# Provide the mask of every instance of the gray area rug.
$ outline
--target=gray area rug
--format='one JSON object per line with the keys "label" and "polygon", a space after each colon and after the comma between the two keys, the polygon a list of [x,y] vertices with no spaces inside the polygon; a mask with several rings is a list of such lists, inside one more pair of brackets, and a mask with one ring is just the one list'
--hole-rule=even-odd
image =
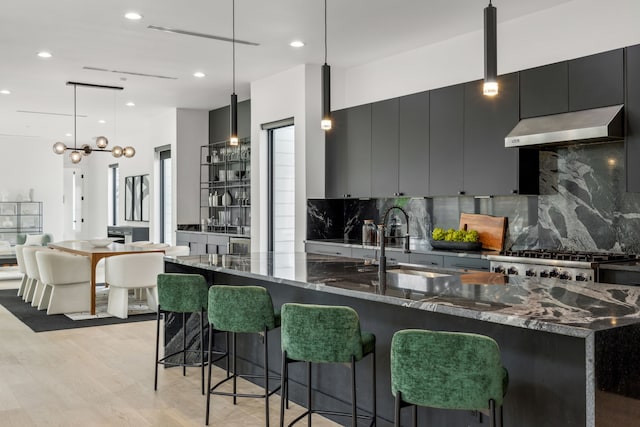
{"label": "gray area rug", "polygon": [[[152,320],[156,320],[156,313],[151,311],[146,308],[145,313],[134,315],[130,310],[128,319],[121,319],[113,317],[105,317],[99,312],[93,317],[85,316],[85,320],[73,320],[65,315],[61,314],[57,315],[47,315],[45,310],[38,310],[29,303],[25,303],[22,298],[17,296],[17,289],[5,289],[0,291],[0,304],[13,315],[35,332],[41,332],[87,327],[126,323]],[[106,299],[103,306],[106,310]]]}

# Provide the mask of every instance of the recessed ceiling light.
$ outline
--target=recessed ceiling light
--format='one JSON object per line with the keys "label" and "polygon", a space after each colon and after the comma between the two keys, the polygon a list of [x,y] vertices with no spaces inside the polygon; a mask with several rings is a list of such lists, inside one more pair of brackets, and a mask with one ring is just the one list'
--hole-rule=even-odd
{"label": "recessed ceiling light", "polygon": [[67,137],[71,137],[74,135],[71,133],[66,133],[65,136]]}
{"label": "recessed ceiling light", "polygon": [[292,47],[296,47],[297,48],[302,47],[306,44],[305,43],[299,40],[295,40],[290,43],[291,48]]}
{"label": "recessed ceiling light", "polygon": [[129,12],[124,15],[125,17],[126,18],[130,20],[138,20],[142,19],[142,15],[136,12]]}
{"label": "recessed ceiling light", "polygon": [[53,55],[49,52],[45,51],[41,51],[40,53],[39,51],[37,55],[42,58],[51,58],[52,56]]}
{"label": "recessed ceiling light", "polygon": [[6,95],[11,94],[11,91],[6,89],[2,89],[4,90],[0,90],[0,94],[2,94]]}
{"label": "recessed ceiling light", "polygon": [[97,123],[104,124],[107,122],[105,120],[101,119],[97,121],[99,122]]}
{"label": "recessed ceiling light", "polygon": [[125,104],[125,105],[129,107],[131,107],[135,106],[135,103],[130,101]]}
{"label": "recessed ceiling light", "polygon": [[195,72],[193,75],[194,77],[201,78],[205,77],[205,73],[201,72]]}

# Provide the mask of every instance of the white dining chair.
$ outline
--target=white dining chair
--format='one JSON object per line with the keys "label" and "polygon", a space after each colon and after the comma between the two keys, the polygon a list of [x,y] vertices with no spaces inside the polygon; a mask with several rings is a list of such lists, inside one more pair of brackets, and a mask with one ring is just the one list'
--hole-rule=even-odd
{"label": "white dining chair", "polygon": [[23,295],[24,302],[31,303],[32,306],[38,306],[42,292],[42,286],[40,282],[40,275],[36,257],[36,253],[40,251],[51,251],[53,250],[42,246],[24,246],[22,251],[28,278]]}
{"label": "white dining chair", "polygon": [[28,279],[29,279],[26,270],[24,258],[23,253],[23,245],[15,245],[15,253],[19,271],[22,275],[20,285],[16,296],[22,297],[24,293]]}
{"label": "white dining chair", "polygon": [[38,306],[39,309],[47,309],[47,315],[91,311],[91,305],[91,270],[89,258],[84,256],[70,254],[59,251],[41,251],[36,253],[41,282],[43,287],[42,297]]}
{"label": "white dining chair", "polygon": [[166,256],[189,256],[190,254],[190,247],[185,245],[176,245],[165,248],[164,252]]}
{"label": "white dining chair", "polygon": [[109,288],[107,312],[115,317],[128,318],[128,294],[130,289],[146,289],[147,303],[150,310],[157,310],[157,275],[164,272],[164,254],[160,252],[126,254],[109,257],[105,259],[105,281]]}

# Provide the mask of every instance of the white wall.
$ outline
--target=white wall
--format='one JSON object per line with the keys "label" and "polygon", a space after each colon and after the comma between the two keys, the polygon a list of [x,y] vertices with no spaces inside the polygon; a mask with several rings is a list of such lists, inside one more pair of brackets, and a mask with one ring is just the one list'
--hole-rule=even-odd
{"label": "white wall", "polygon": [[316,194],[324,193],[324,135],[319,125],[320,111],[320,75],[319,66],[309,65],[300,65],[291,69],[251,83],[251,128],[252,152],[251,156],[252,180],[251,197],[253,201],[251,213],[252,218],[251,225],[252,251],[265,251],[267,247],[267,222],[268,218],[267,181],[267,154],[266,133],[260,129],[262,124],[293,117],[295,126],[295,162],[296,166],[295,179],[295,229],[296,251],[304,251],[303,241],[306,236],[306,204],[309,172],[320,171],[321,175],[313,177],[312,181],[322,181],[322,184],[314,183],[309,186]]}
{"label": "white wall", "polygon": [[0,137],[0,187],[0,196],[6,193],[8,201],[15,201],[19,196],[24,199],[30,189],[34,189],[34,201],[43,201],[43,232],[52,234],[55,239],[61,240],[63,232],[63,157],[52,152],[53,141],[45,141],[37,139],[25,138],[14,139],[10,137]]}
{"label": "white wall", "polygon": [[171,145],[175,149],[176,133],[176,109],[167,109],[155,117],[151,117],[148,122],[140,124],[139,132],[135,134],[125,135],[118,134],[109,145],[133,146],[137,152],[133,158],[122,158],[117,159],[106,153],[95,153],[82,160],[81,164],[85,173],[85,205],[88,211],[84,214],[85,224],[82,235],[83,239],[107,235],[107,201],[108,195],[107,188],[108,166],[115,163],[119,164],[120,189],[119,212],[118,225],[149,226],[151,239],[158,234],[155,215],[156,208],[151,208],[150,222],[124,221],[124,177],[149,174],[151,190],[150,207],[156,207],[157,200],[156,175],[154,170],[155,148],[165,145]]}
{"label": "white wall", "polygon": [[[200,150],[202,145],[208,144],[209,120],[209,110],[177,109],[177,142],[176,149],[172,151],[173,165],[175,165],[174,174],[180,187],[174,186],[176,195],[177,217],[177,224],[200,224]],[[177,228],[175,223],[173,229]]]}
{"label": "white wall", "polygon": [[[640,31],[637,26],[640,16],[640,2],[636,0],[612,0],[605,2],[594,0],[577,0],[507,22],[500,22],[500,5],[496,5],[498,13],[498,73],[503,74],[640,43]],[[332,73],[332,109],[339,109],[483,78],[483,34],[480,30],[459,37],[345,70],[344,75]]]}

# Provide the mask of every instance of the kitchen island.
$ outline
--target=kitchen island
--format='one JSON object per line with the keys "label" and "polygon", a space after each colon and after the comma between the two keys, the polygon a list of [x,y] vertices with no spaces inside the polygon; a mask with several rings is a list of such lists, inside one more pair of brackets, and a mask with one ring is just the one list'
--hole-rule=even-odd
{"label": "kitchen island", "polygon": [[[393,410],[389,372],[389,348],[393,333],[400,329],[411,328],[473,332],[492,336],[500,346],[504,365],[509,370],[510,382],[504,406],[505,426],[605,426],[622,416],[640,413],[640,358],[635,350],[640,343],[640,288],[595,283],[578,285],[557,280],[509,277],[509,284],[479,284],[472,281],[443,283],[420,292],[408,292],[390,287],[383,292],[378,285],[376,267],[355,259],[301,253],[291,254],[256,253],[243,256],[201,256],[166,258],[167,272],[196,272],[204,275],[210,284],[263,285],[270,291],[276,308],[286,302],[349,305],[360,314],[362,328],[376,334],[378,408],[379,426],[391,425]],[[320,366],[317,371],[315,406],[345,409],[350,399],[348,379],[342,367]],[[421,410],[419,414],[421,421],[430,425],[473,425],[477,416],[465,411]],[[253,362],[261,363],[260,350],[254,337],[247,337],[239,343],[239,350],[245,359],[244,369],[252,370]],[[359,405],[364,410],[370,407],[368,366],[361,366],[358,373]],[[292,365],[291,398],[305,404],[303,368]],[[167,347],[182,344],[175,318],[167,329]],[[270,348],[274,362],[269,369],[279,372],[279,339],[274,332],[275,342]]]}

